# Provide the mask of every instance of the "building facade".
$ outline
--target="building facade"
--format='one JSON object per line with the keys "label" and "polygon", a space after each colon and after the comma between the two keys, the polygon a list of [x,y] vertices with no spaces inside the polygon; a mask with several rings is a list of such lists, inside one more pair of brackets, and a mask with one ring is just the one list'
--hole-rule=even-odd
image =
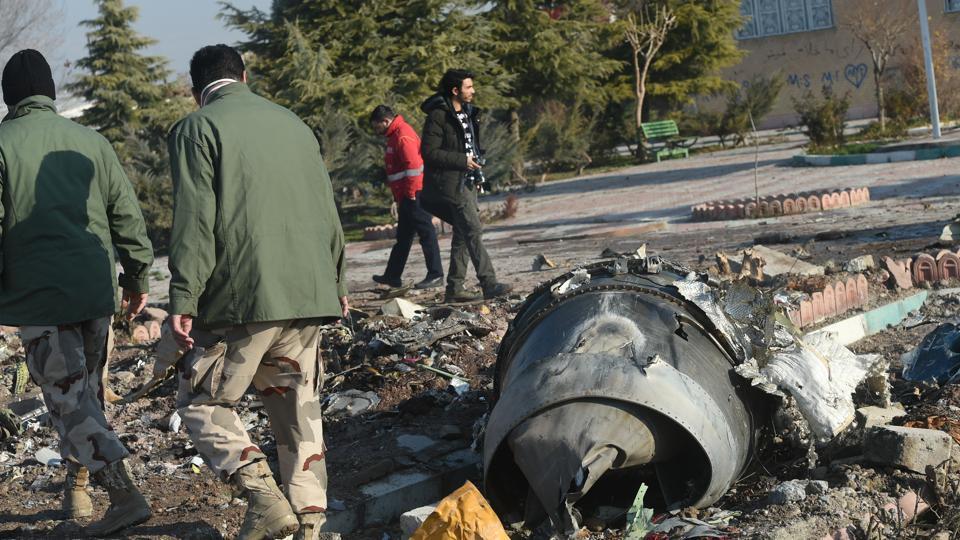
{"label": "building facade", "polygon": [[[848,115],[850,119],[870,118],[878,115],[876,100],[872,60],[868,50],[844,25],[862,15],[855,0],[741,0],[741,12],[747,20],[736,36],[745,55],[740,64],[724,70],[724,77],[743,86],[757,76],[782,75],[785,83],[774,109],[761,122],[762,128],[776,128],[796,124],[792,98],[801,98],[808,90],[819,93],[822,86],[828,86],[839,95],[849,93],[850,107]],[[935,46],[949,48],[946,69],[960,70],[960,0],[926,0],[931,33],[937,35]],[[917,62],[920,27],[914,22],[905,34],[898,50],[891,58],[883,79],[891,81],[885,88],[897,84],[897,73],[906,62]],[[883,0],[891,9],[906,10],[916,18],[917,0]],[[715,110],[723,106],[723,98],[712,98],[703,104],[706,108]]]}

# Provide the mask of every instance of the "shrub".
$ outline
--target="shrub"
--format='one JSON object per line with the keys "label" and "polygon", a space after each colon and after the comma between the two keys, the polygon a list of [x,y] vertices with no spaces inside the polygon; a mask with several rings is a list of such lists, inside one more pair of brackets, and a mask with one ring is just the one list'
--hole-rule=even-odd
{"label": "shrub", "polygon": [[849,93],[845,94],[841,97],[834,96],[830,87],[825,86],[822,90],[822,97],[818,98],[810,91],[806,92],[804,96],[800,99],[793,98],[794,107],[800,118],[800,122],[805,128],[805,135],[809,138],[812,145],[820,148],[841,146],[845,140],[844,131],[846,114],[849,107]]}
{"label": "shrub", "polygon": [[581,172],[592,160],[589,154],[590,137],[594,124],[593,120],[587,117],[579,103],[569,107],[557,101],[550,101],[545,103],[539,112],[537,121],[526,135],[527,158],[536,162],[542,173],[567,170],[577,170]]}
{"label": "shrub", "polygon": [[751,114],[755,124],[759,123],[762,118],[771,111],[783,86],[783,79],[778,74],[771,77],[756,77],[742,88],[727,91],[725,108],[722,113],[712,112],[702,112],[682,118],[678,124],[682,134],[711,135],[719,138],[721,147],[727,147],[728,139],[733,138],[733,145],[738,146],[744,143],[748,134],[752,131]]}
{"label": "shrub", "polygon": [[[859,139],[867,140],[898,139],[906,137],[907,133],[907,125],[903,119],[892,117],[887,122],[886,129],[882,129],[879,122],[871,122],[862,129],[858,135]],[[892,109],[887,108],[888,112]]]}
{"label": "shrub", "polygon": [[511,170],[516,160],[519,149],[510,132],[508,124],[496,120],[491,117],[485,117],[480,128],[480,140],[485,153],[486,163],[483,168],[484,176],[488,182],[492,191],[499,191],[502,187],[510,184],[511,176]]}

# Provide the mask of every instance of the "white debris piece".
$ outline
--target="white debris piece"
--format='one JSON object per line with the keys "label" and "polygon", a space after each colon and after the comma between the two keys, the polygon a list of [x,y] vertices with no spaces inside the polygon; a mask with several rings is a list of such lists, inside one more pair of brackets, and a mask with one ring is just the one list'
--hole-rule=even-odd
{"label": "white debris piece", "polygon": [[398,316],[410,320],[418,316],[419,313],[426,309],[422,306],[401,298],[394,298],[387,302],[381,306],[381,313],[390,316]]}
{"label": "white debris piece", "polygon": [[586,269],[581,268],[573,271],[571,278],[563,282],[553,286],[551,290],[556,295],[562,295],[575,290],[587,283],[589,283],[591,276]]}
{"label": "white debris piece", "polygon": [[768,391],[775,386],[775,394],[789,393],[796,401],[798,407],[810,426],[812,432],[820,444],[826,443],[850,424],[855,419],[855,411],[852,395],[856,387],[868,374],[876,363],[880,361],[880,355],[857,355],[836,341],[832,334],[825,332],[815,332],[806,336],[792,347],[774,354],[765,367],[757,369],[755,364],[738,366],[737,373],[752,379],[754,385]]}

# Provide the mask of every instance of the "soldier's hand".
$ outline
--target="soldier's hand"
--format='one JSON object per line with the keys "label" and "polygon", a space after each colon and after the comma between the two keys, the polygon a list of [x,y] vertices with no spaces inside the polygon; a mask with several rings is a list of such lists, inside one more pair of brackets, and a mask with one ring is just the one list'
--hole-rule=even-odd
{"label": "soldier's hand", "polygon": [[121,304],[121,309],[126,311],[126,319],[131,322],[143,309],[146,306],[148,298],[148,294],[124,290],[123,292]]}
{"label": "soldier's hand", "polygon": [[193,315],[182,314],[180,315],[171,315],[170,320],[170,324],[174,339],[183,350],[188,350],[193,348],[194,341],[190,334],[192,327]]}
{"label": "soldier's hand", "polygon": [[343,296],[339,298],[342,309],[342,315],[345,319],[350,317],[350,306],[349,301],[347,296]]}
{"label": "soldier's hand", "polygon": [[468,170],[476,170],[481,169],[481,165],[478,164],[471,155],[467,154],[467,166]]}

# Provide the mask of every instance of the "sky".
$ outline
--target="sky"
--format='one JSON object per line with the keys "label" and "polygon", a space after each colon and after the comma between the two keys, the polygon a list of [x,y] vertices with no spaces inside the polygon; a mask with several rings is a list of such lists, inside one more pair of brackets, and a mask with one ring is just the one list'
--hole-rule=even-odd
{"label": "sky", "polygon": [[[139,18],[134,27],[139,34],[158,40],[156,44],[144,52],[148,54],[165,56],[170,62],[169,68],[176,74],[187,74],[190,58],[195,50],[205,45],[219,43],[233,44],[245,38],[242,33],[229,29],[216,17],[221,7],[216,0],[127,0],[125,4],[139,7]],[[96,18],[97,10],[93,0],[58,0],[62,15],[61,28],[61,38],[53,51],[61,67],[65,61],[73,62],[86,55],[86,27],[80,25],[81,21]],[[272,0],[231,0],[231,4],[242,9],[254,6],[268,12]],[[61,76],[68,76],[60,66]]]}

